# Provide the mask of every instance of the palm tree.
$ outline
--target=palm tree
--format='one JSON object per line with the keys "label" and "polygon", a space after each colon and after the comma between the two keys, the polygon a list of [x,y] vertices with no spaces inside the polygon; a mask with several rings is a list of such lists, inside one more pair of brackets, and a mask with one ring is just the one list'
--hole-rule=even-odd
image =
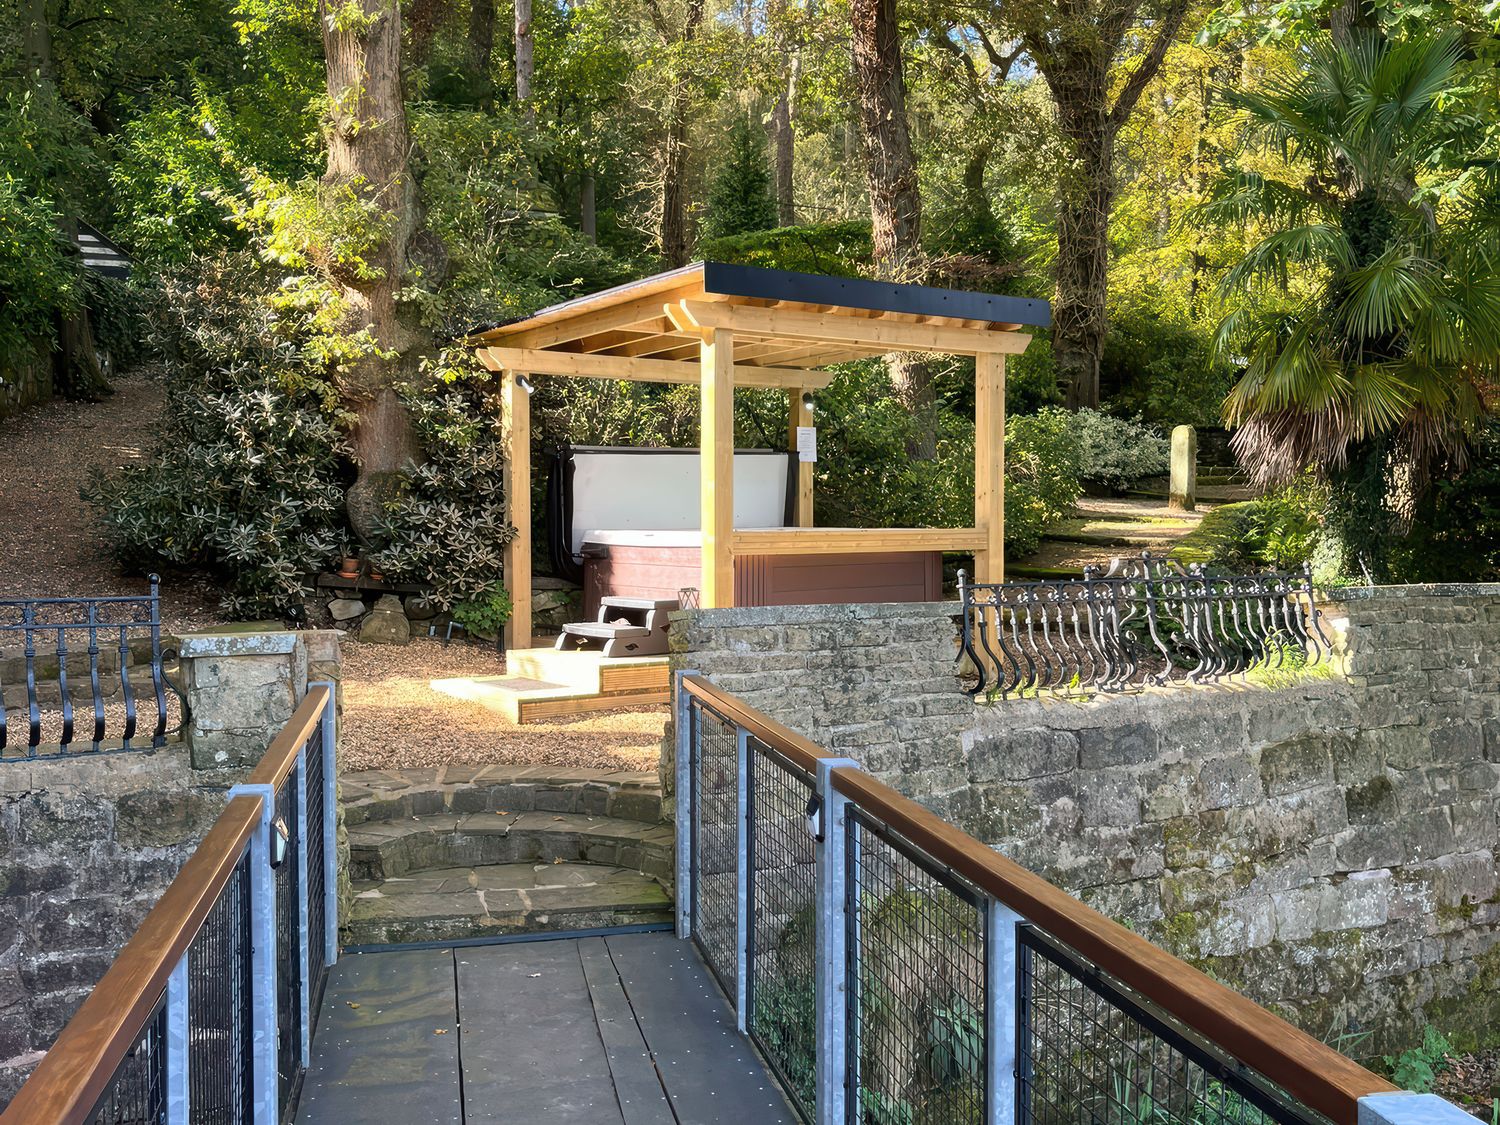
{"label": "palm tree", "polygon": [[1221,289],[1232,309],[1219,327],[1218,346],[1243,361],[1243,373],[1224,405],[1237,456],[1262,484],[1277,484],[1310,469],[1360,493],[1388,514],[1405,511],[1434,471],[1462,467],[1469,435],[1485,410],[1485,389],[1500,362],[1500,196],[1492,130],[1474,104],[1461,37],[1447,32],[1394,41],[1373,29],[1353,29],[1337,42],[1325,36],[1302,49],[1298,71],[1261,91],[1225,95],[1242,109],[1253,154],[1286,170],[1283,176],[1240,169],[1226,176],[1198,214],[1207,221],[1240,225],[1260,240],[1226,273]]}

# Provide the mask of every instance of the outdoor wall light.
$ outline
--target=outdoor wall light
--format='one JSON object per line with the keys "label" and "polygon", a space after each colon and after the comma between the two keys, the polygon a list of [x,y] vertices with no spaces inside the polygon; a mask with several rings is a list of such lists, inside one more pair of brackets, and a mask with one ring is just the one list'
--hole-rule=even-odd
{"label": "outdoor wall light", "polygon": [[801,396],[801,403],[803,407],[810,411],[814,409],[814,396],[809,392],[803,392]]}
{"label": "outdoor wall light", "polygon": [[535,386],[526,375],[518,375],[516,378],[517,385],[529,396],[535,393]]}

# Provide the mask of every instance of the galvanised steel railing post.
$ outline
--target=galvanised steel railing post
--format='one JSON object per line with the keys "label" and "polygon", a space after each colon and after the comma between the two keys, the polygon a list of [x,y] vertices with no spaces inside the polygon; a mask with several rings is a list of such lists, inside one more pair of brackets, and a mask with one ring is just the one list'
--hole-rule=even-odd
{"label": "galvanised steel railing post", "polygon": [[307,818],[308,796],[306,778],[309,743],[304,743],[297,753],[295,769],[296,781],[294,796],[296,829],[298,940],[300,1031],[299,1057],[304,1068],[310,1063],[311,1049],[311,1030],[310,1013],[312,992],[310,934],[310,897],[308,893],[308,868]]}
{"label": "galvanised steel railing post", "polygon": [[676,753],[674,773],[676,900],[676,932],[679,940],[691,937],[692,919],[691,915],[693,868],[696,857],[692,855],[693,781],[695,737],[693,710],[690,697],[684,687],[683,679],[699,673],[684,670],[674,673],[675,729]]}
{"label": "galvanised steel railing post", "polygon": [[737,726],[737,752],[736,881],[737,900],[736,919],[736,1006],[738,1028],[742,1034],[748,1030],[749,979],[751,970],[749,949],[751,896],[750,837],[750,768],[749,733],[743,726]]}
{"label": "galvanised steel railing post", "polygon": [[165,1003],[166,1026],[165,1033],[165,1125],[190,1125],[190,1036],[188,952],[184,953],[168,978]]}
{"label": "galvanised steel railing post", "polygon": [[323,897],[325,954],[324,966],[332,966],[338,959],[338,867],[337,842],[337,686],[331,681],[321,681],[309,684],[309,688],[327,688],[330,695],[320,720],[319,747],[322,783],[322,792],[316,796],[322,803],[323,862],[324,866]]}
{"label": "galvanised steel railing post", "polygon": [[240,784],[230,788],[229,797],[252,796],[261,800],[261,818],[249,845],[251,886],[250,923],[251,964],[252,1125],[279,1125],[279,1079],[277,1059],[278,1035],[276,940],[276,888],[272,859],[273,818],[275,805],[274,787],[267,784]]}
{"label": "galvanised steel railing post", "polygon": [[1018,913],[994,899],[986,899],[986,999],[985,1003],[987,1076],[986,1095],[986,1125],[1018,1125],[1017,1067],[1019,1054],[1017,927],[1025,921]]}
{"label": "galvanised steel railing post", "polygon": [[848,1005],[849,996],[846,913],[848,909],[846,840],[850,829],[847,816],[848,800],[833,788],[831,770],[841,767],[858,767],[858,763],[848,758],[819,759],[817,770],[818,807],[813,827],[816,843],[817,889],[815,988],[817,1063],[816,1125],[846,1125],[849,1090]]}

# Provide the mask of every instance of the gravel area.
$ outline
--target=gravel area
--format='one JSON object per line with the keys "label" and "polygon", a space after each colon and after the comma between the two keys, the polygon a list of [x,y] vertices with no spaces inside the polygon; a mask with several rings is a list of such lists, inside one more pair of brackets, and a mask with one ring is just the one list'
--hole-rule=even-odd
{"label": "gravel area", "polygon": [[633,708],[519,726],[483,706],[438,693],[428,686],[431,679],[470,675],[503,675],[504,659],[490,647],[455,643],[446,648],[436,640],[418,639],[405,646],[376,646],[347,640],[343,647],[344,705],[340,763],[343,771],[431,766],[445,763],[536,764],[608,769],[653,770],[658,766],[660,743],[668,716],[667,707]]}
{"label": "gravel area", "polygon": [[[143,372],[116,377],[114,394],[96,403],[57,401],[37,406],[0,423],[0,598],[136,594],[146,590],[144,576],[125,576],[103,545],[92,511],[78,493],[96,469],[111,471],[143,459],[151,449],[154,425],[163,405],[162,385]],[[163,619],[169,633],[221,623],[217,588],[200,577],[172,575],[163,582]]]}

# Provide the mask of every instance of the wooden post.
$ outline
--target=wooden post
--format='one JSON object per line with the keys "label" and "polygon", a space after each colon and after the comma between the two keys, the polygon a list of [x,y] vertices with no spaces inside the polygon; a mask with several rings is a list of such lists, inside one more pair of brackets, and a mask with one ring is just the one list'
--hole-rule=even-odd
{"label": "wooden post", "polygon": [[1005,356],[997,352],[981,352],[976,355],[975,418],[975,526],[984,536],[985,546],[975,553],[975,582],[994,583],[1004,581]]}
{"label": "wooden post", "polygon": [[503,547],[504,578],[513,602],[512,617],[503,630],[506,650],[532,648],[532,585],[530,423],[529,396],[522,386],[518,372],[507,369],[502,374],[502,398],[503,424],[507,455],[505,483],[507,520],[516,530],[516,537]]}
{"label": "wooden post", "polygon": [[[793,470],[796,475],[793,527],[810,528],[814,526],[813,489],[814,463],[794,460]],[[788,449],[795,455],[797,451],[797,432],[799,427],[814,425],[812,406],[803,402],[806,390],[802,388],[791,388],[787,390],[788,400]]]}
{"label": "wooden post", "polygon": [[700,412],[700,464],[701,561],[700,604],[703,608],[720,608],[733,606],[733,565],[731,551],[734,501],[733,460],[733,333],[728,329],[713,329],[706,332],[700,347],[701,379]]}

